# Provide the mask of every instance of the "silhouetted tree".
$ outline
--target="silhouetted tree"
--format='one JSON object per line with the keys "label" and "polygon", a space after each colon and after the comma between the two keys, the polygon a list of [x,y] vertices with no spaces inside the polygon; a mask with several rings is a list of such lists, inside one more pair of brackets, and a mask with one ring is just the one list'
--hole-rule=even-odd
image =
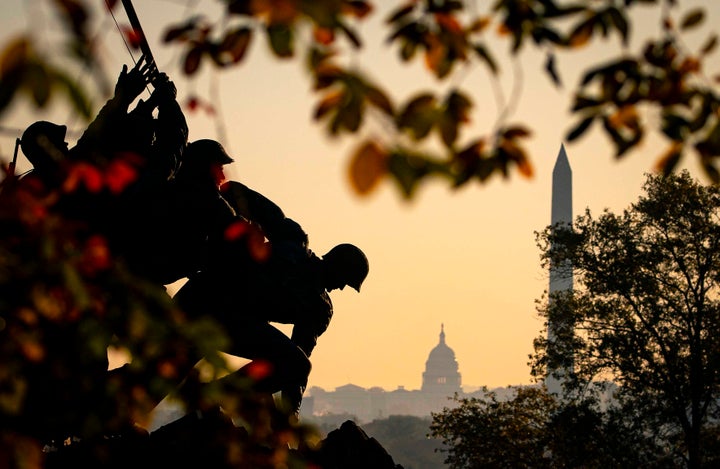
{"label": "silhouetted tree", "polygon": [[532,372],[539,378],[556,358],[546,351],[559,348],[558,357],[569,352],[575,357],[574,373],[579,385],[602,377],[618,385],[616,397],[626,411],[631,413],[645,432],[653,434],[677,455],[675,463],[697,468],[705,465],[711,450],[702,444],[703,434],[717,423],[720,382],[720,250],[720,192],[717,186],[703,186],[684,172],[666,177],[648,176],[642,197],[619,215],[606,211],[596,219],[587,211],[576,219],[572,231],[547,228],[537,236],[544,263],[566,262],[574,267],[575,289],[552,298],[548,305],[540,304],[539,313],[547,319],[556,314],[573,326],[570,339],[549,347],[546,338],[537,338]]}
{"label": "silhouetted tree", "polygon": [[582,399],[560,400],[548,394],[543,387],[517,387],[512,398],[502,401],[492,392],[485,390],[481,398],[458,399],[459,406],[433,415],[431,430],[433,436],[443,439],[444,448],[440,450],[448,455],[444,461],[453,469],[496,468],[501,467],[532,468],[583,467],[592,468],[615,467],[674,467],[663,463],[662,450],[651,436],[645,436],[633,426],[634,422],[625,411],[605,409],[597,393],[589,391]]}
{"label": "silhouetted tree", "polygon": [[442,439],[446,448],[440,450],[447,454],[445,462],[451,468],[514,467],[550,467],[545,453],[548,445],[548,435],[544,427],[557,406],[554,399],[541,389],[528,387],[518,387],[514,398],[507,400],[498,400],[494,392],[484,390],[485,394],[482,398],[456,398],[460,406],[432,414],[431,435]]}

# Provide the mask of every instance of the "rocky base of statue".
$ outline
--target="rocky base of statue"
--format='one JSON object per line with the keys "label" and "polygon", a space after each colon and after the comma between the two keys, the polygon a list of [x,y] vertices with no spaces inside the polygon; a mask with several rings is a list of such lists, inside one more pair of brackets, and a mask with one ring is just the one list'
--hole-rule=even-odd
{"label": "rocky base of statue", "polygon": [[249,468],[258,469],[268,468],[345,469],[402,469],[375,438],[370,437],[355,422],[348,420],[313,448],[303,446],[292,450],[288,444],[269,446],[254,442],[245,428],[234,424],[222,411],[200,417],[195,414],[189,414],[150,433],[137,429],[124,434],[92,441],[80,441],[49,451],[45,462],[45,469],[84,468],[121,469],[155,469],[159,467],[181,467],[211,469]]}

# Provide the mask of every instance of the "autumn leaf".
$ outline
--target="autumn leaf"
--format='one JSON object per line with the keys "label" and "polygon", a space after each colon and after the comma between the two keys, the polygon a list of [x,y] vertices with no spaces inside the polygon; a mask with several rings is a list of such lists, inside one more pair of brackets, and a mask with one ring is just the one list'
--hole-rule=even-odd
{"label": "autumn leaf", "polygon": [[249,377],[254,380],[257,381],[261,380],[269,376],[273,371],[273,365],[269,361],[257,359],[252,361],[245,366],[244,369]]}
{"label": "autumn leaf", "polygon": [[376,87],[372,86],[367,86],[365,90],[365,96],[368,101],[377,108],[384,112],[386,114],[390,116],[394,114],[393,106],[389,98],[383,91]]}
{"label": "autumn leaf", "polygon": [[689,29],[699,25],[704,20],[705,14],[704,10],[701,8],[697,8],[692,10],[685,14],[680,22],[680,29],[683,30]]}
{"label": "autumn leaf", "polygon": [[577,26],[574,30],[570,33],[569,42],[570,47],[577,48],[584,46],[589,42],[592,36],[595,22],[595,17],[591,17]]}
{"label": "autumn leaf", "polygon": [[385,175],[387,171],[387,152],[376,141],[368,140],[361,145],[354,153],[351,158],[349,169],[349,175],[351,186],[359,195],[367,195],[376,187]]}
{"label": "autumn leaf", "polygon": [[319,120],[323,118],[329,112],[333,110],[338,108],[342,102],[345,96],[345,91],[341,90],[336,90],[327,94],[317,105],[313,114],[314,120]]}
{"label": "autumn leaf", "polygon": [[620,108],[608,118],[608,122],[615,130],[623,128],[635,129],[639,128],[639,116],[635,106],[628,105]]}
{"label": "autumn leaf", "polygon": [[511,161],[516,164],[521,175],[528,179],[532,178],[534,174],[534,170],[529,160],[525,151],[512,140],[504,139],[498,149],[498,153],[504,164],[507,161]]}
{"label": "autumn leaf", "polygon": [[463,34],[463,28],[457,20],[454,15],[445,13],[435,13],[435,19],[439,26],[444,29],[453,33],[459,34]]}
{"label": "autumn leaf", "polygon": [[7,42],[5,47],[0,56],[0,77],[4,77],[14,71],[25,66],[31,53],[32,47],[30,41],[25,36],[21,36]]}
{"label": "autumn leaf", "polygon": [[99,235],[95,235],[88,238],[85,244],[79,267],[84,274],[89,275],[93,275],[101,271],[105,271],[112,267],[113,263],[109,247],[105,238]]}
{"label": "autumn leaf", "polygon": [[437,75],[439,74],[439,70],[446,54],[447,46],[441,41],[431,34],[427,39],[425,62],[428,69],[432,71]]}
{"label": "autumn leaf", "polygon": [[372,12],[373,8],[372,4],[366,1],[356,0],[350,0],[352,1],[343,2],[342,9],[342,13],[351,16],[353,16],[359,19],[363,19]]}
{"label": "autumn leaf", "polygon": [[710,54],[716,48],[718,41],[718,35],[714,34],[710,37],[709,37],[705,44],[704,44],[700,50],[700,54],[704,56]]}
{"label": "autumn leaf", "polygon": [[121,32],[129,46],[134,50],[138,50],[143,41],[142,33],[139,31],[129,26],[123,25],[121,28]]}
{"label": "autumn leaf", "polygon": [[530,130],[525,127],[520,125],[516,125],[508,128],[504,130],[502,134],[504,138],[512,140],[513,139],[520,138],[529,137],[531,134]]}
{"label": "autumn leaf", "polygon": [[202,59],[203,49],[199,47],[193,47],[187,52],[184,63],[183,70],[185,74],[189,75],[193,75],[199,68]]}
{"label": "autumn leaf", "polygon": [[241,27],[227,33],[224,38],[219,47],[219,53],[230,57],[229,63],[238,63],[243,59],[247,51],[252,38],[252,30],[246,27]]}
{"label": "autumn leaf", "polygon": [[479,33],[483,31],[488,27],[492,20],[488,17],[481,17],[474,20],[467,29],[470,33]]}
{"label": "autumn leaf", "polygon": [[325,46],[332,44],[335,38],[334,30],[330,28],[322,27],[315,27],[313,31],[313,37],[316,42],[320,44],[327,45]]}
{"label": "autumn leaf", "polygon": [[106,170],[105,177],[107,185],[111,192],[115,194],[119,194],[128,186],[137,179],[139,174],[137,168],[129,161],[125,159],[116,159],[111,162]]}
{"label": "autumn leaf", "polygon": [[655,166],[655,170],[661,172],[663,175],[667,176],[671,174],[681,159],[683,147],[682,142],[674,141],[662,155],[658,160]]}
{"label": "autumn leaf", "polygon": [[97,193],[101,191],[104,185],[104,180],[103,175],[100,170],[96,167],[87,163],[77,163],[72,166],[66,179],[63,186],[63,190],[70,193],[78,190],[81,185],[85,187],[90,193]]}
{"label": "autumn leaf", "polygon": [[232,223],[225,229],[224,234],[224,238],[229,241],[233,241],[239,239],[247,233],[249,229],[249,223],[239,220]]}

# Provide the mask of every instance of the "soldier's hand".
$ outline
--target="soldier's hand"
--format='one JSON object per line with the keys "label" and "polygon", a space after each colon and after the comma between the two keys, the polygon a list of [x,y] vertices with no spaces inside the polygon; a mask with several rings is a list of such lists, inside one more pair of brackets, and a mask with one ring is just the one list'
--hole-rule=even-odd
{"label": "soldier's hand", "polygon": [[158,73],[158,74],[152,83],[155,90],[153,94],[157,95],[157,99],[159,103],[173,101],[177,98],[177,88],[165,73]]}
{"label": "soldier's hand", "polygon": [[127,65],[124,65],[115,87],[115,95],[129,102],[133,101],[158,74],[157,68],[154,63],[148,63],[144,54],[131,70],[128,71]]}

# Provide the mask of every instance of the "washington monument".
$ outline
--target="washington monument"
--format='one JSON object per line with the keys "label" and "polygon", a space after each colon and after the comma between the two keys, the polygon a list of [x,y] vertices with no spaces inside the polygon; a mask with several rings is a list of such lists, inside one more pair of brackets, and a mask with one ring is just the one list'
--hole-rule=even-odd
{"label": "washington monument", "polygon": [[[571,226],[573,217],[572,206],[572,173],[564,146],[562,144],[553,170],[552,184],[551,223],[553,227]],[[550,272],[549,297],[551,302],[554,294],[573,289],[573,274],[571,265],[551,265]],[[545,382],[549,393],[559,396],[562,390],[562,377],[567,375],[572,369],[559,370],[555,369],[548,369]],[[555,323],[551,319],[548,325],[548,338],[549,346],[552,346],[562,325]]]}

